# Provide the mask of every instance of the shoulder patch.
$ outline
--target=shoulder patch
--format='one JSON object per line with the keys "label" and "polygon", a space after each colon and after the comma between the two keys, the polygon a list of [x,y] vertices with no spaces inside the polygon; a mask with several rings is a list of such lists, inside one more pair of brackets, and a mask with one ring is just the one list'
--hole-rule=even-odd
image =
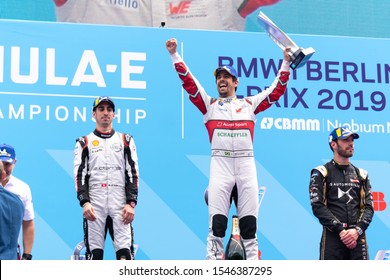
{"label": "shoulder patch", "polygon": [[323,165],[321,165],[314,168],[314,169],[319,171],[323,176],[324,177],[326,177],[328,172],[325,166]]}
{"label": "shoulder patch", "polygon": [[366,169],[358,168],[360,175],[365,181],[368,175],[368,171],[364,170]]}
{"label": "shoulder patch", "polygon": [[88,140],[87,136],[81,136],[83,137],[79,137],[76,141],[76,142],[80,143],[80,144],[82,148],[83,149],[87,147],[88,145]]}
{"label": "shoulder patch", "polygon": [[132,136],[128,134],[124,133],[122,134],[123,140],[124,145],[128,147]]}

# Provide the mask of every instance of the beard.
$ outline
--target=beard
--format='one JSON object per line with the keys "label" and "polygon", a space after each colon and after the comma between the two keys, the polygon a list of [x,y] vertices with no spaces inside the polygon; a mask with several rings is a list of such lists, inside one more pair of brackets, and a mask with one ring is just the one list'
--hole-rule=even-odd
{"label": "beard", "polygon": [[341,156],[345,158],[349,158],[353,156],[354,150],[354,148],[343,148],[345,149],[341,148],[338,144],[337,146],[337,153]]}

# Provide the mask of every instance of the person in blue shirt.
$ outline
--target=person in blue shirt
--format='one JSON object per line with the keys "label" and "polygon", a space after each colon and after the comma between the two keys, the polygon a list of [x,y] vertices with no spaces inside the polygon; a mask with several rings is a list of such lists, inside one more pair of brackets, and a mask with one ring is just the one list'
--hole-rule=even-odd
{"label": "person in blue shirt", "polygon": [[[0,184],[0,260],[17,260],[18,240],[19,234],[21,227],[23,219],[24,211],[24,207],[22,202],[18,196],[6,190]],[[5,174],[3,164],[0,160],[0,178],[4,180]]]}

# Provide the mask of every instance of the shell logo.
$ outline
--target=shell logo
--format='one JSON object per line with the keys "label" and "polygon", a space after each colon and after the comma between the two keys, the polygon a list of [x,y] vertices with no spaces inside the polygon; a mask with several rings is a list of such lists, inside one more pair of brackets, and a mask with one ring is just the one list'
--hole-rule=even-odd
{"label": "shell logo", "polygon": [[98,140],[94,140],[92,143],[93,146],[95,147],[99,145],[99,141]]}

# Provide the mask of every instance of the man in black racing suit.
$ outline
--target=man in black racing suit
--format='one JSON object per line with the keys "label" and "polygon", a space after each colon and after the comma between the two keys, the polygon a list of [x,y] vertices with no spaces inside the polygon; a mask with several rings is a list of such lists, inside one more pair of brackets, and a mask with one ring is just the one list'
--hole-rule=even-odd
{"label": "man in black racing suit", "polygon": [[334,129],[329,136],[329,145],[334,154],[334,158],[329,162],[324,165],[314,168],[311,172],[310,189],[309,187],[311,204],[313,212],[323,227],[323,231],[320,246],[320,259],[323,260],[368,260],[368,249],[365,232],[371,221],[374,213],[370,182],[367,171],[356,167],[350,163],[349,158],[352,157],[354,150],[354,139],[358,139],[359,135],[350,131],[346,126]]}

